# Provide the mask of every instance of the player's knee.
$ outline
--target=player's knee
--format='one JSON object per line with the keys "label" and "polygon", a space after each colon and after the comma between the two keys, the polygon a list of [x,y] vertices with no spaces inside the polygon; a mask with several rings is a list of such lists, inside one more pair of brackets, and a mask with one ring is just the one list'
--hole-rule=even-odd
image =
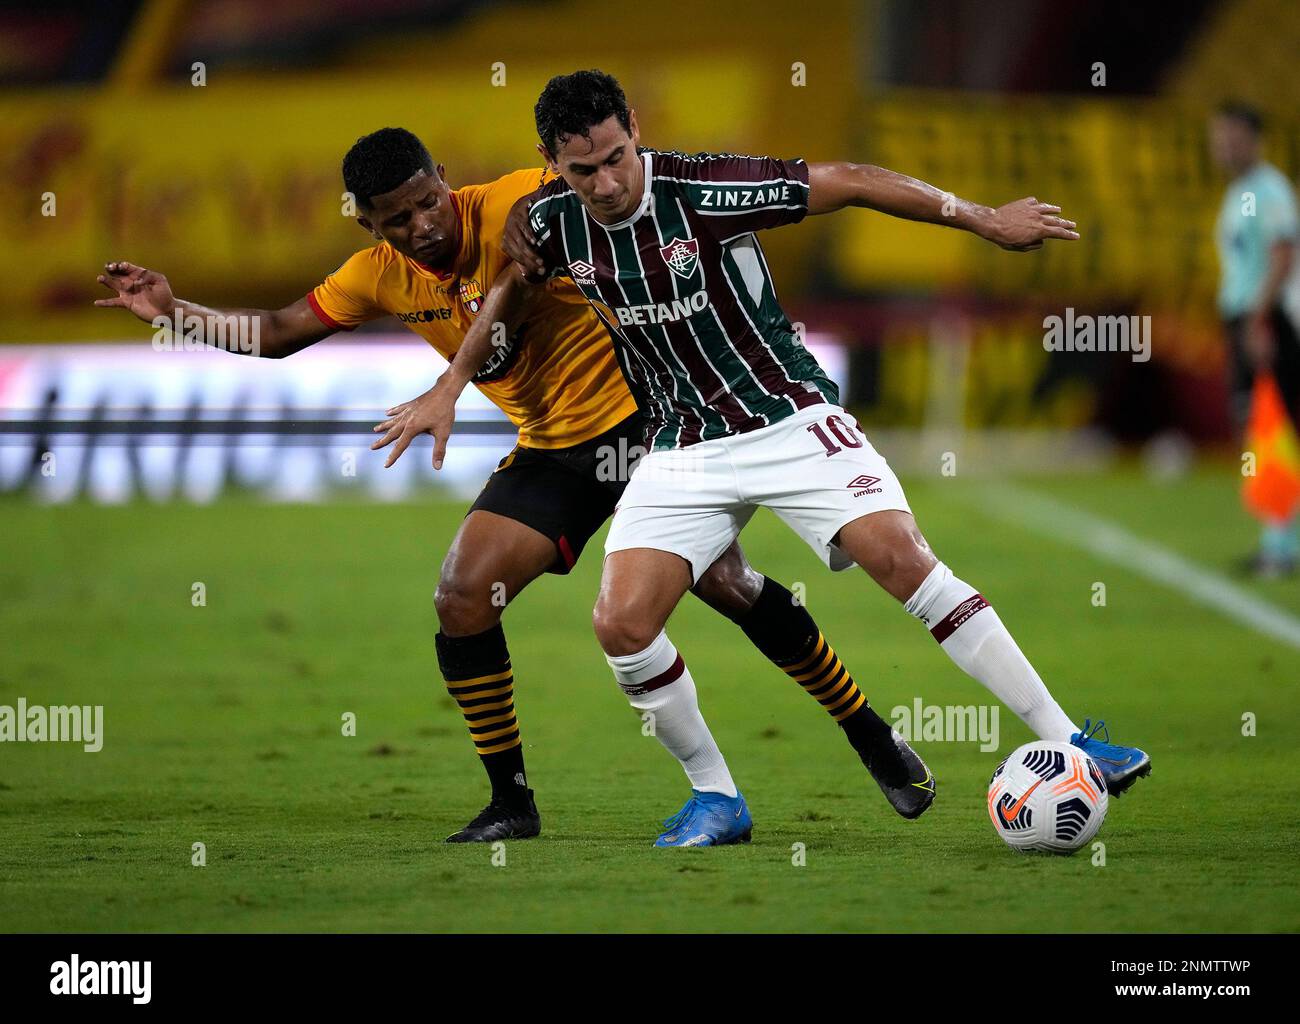
{"label": "player's knee", "polygon": [[900,601],[906,601],[920,587],[937,563],[937,559],[927,546],[909,545],[897,554],[889,580],[888,591]]}
{"label": "player's knee", "polygon": [[[499,622],[505,604],[503,586],[485,583],[477,584],[455,574],[440,577],[434,596],[435,609],[442,632],[450,636],[468,636],[490,629]],[[499,594],[501,599],[494,599]]]}
{"label": "player's knee", "polygon": [[739,618],[752,607],[762,590],[764,577],[745,562],[743,558],[733,559],[723,556],[704,572],[692,592],[712,608],[731,619]]}
{"label": "player's knee", "polygon": [[908,517],[891,524],[877,534],[859,560],[862,566],[882,588],[900,601],[904,601],[914,593],[938,561],[914,523]]}
{"label": "player's knee", "polygon": [[608,656],[622,656],[635,654],[648,648],[662,629],[663,623],[651,623],[648,617],[635,614],[631,608],[625,606],[620,608],[602,600],[598,602],[593,612],[593,627],[600,646]]}

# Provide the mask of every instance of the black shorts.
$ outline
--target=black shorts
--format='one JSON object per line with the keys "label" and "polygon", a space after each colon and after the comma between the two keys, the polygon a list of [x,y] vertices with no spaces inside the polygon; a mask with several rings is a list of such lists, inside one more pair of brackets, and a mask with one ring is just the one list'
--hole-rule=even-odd
{"label": "black shorts", "polygon": [[588,540],[612,514],[624,490],[637,457],[644,451],[644,418],[638,412],[599,436],[575,446],[559,449],[539,449],[517,445],[500,463],[468,511],[484,510],[509,518],[537,530],[555,543],[558,557],[548,571],[564,575],[572,569]]}
{"label": "black shorts", "polygon": [[[1300,430],[1300,335],[1288,315],[1280,307],[1271,311],[1270,321],[1275,342],[1275,352],[1272,369],[1283,401],[1294,424]],[[1248,318],[1243,316],[1226,321],[1225,327],[1229,338],[1231,354],[1231,399],[1234,424],[1239,431],[1243,430],[1249,414],[1255,372],[1245,349],[1245,335]]]}

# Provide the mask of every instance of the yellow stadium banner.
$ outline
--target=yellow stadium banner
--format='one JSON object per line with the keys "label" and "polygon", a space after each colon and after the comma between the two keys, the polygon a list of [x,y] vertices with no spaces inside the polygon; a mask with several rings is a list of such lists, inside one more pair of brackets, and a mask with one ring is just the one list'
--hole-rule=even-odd
{"label": "yellow stadium banner", "polygon": [[[206,84],[173,85],[140,91],[66,90],[0,94],[0,137],[12,201],[0,205],[0,240],[8,260],[6,314],[0,324],[0,340],[88,339],[129,335],[136,329],[129,319],[94,310],[95,274],[107,259],[126,259],[167,273],[178,294],[215,303],[276,306],[294,301],[357,249],[371,242],[352,219],[339,172],[343,153],[361,135],[387,125],[407,126],[424,140],[454,186],[493,179],[516,168],[539,166],[532,105],[553,68],[512,66],[508,88],[494,87],[491,67],[451,74],[300,75],[269,77],[207,77]],[[722,71],[689,61],[644,70],[657,80],[644,105],[659,139],[704,145],[721,140],[734,146],[737,134],[761,124],[763,104],[753,68],[740,58]],[[685,102],[691,96],[709,96],[709,104]]]}

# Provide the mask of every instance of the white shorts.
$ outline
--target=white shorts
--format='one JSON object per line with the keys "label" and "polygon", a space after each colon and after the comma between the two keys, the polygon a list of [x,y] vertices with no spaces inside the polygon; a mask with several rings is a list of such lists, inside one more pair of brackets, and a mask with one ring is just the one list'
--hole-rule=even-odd
{"label": "white shorts", "polygon": [[649,548],[676,553],[691,564],[693,583],[728,548],[760,505],[769,508],[809,544],[833,571],[844,570],[856,564],[831,542],[843,526],[862,516],[887,509],[911,512],[900,484],[884,458],[875,451],[850,414],[837,405],[821,404],[803,410],[777,423],[751,432],[700,442],[687,448],[652,452],[642,457],[615,511],[605,546],[606,553],[634,548]]}

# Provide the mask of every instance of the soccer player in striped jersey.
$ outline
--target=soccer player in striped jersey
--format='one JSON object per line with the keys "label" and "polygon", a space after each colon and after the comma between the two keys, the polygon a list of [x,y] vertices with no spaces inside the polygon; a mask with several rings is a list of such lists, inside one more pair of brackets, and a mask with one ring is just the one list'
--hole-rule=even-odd
{"label": "soccer player in striped jersey", "polygon": [[[803,345],[781,307],[756,232],[853,206],[967,230],[1012,251],[1036,250],[1047,240],[1079,237],[1059,208],[1028,197],[994,210],[961,200],[919,181],[875,166],[715,154],[688,155],[640,148],[638,123],[617,82],[601,72],[585,71],[551,79],[535,107],[540,150],[557,178],[532,197],[525,238],[518,224],[506,232],[506,245],[524,275],[501,275],[482,319],[506,317],[527,289],[522,276],[569,275],[611,330],[624,372],[648,400],[650,448],[615,511],[593,623],[616,679],[634,706],[670,709],[693,700],[693,687],[647,691],[667,678],[690,680],[684,660],[663,631],[672,609],[710,563],[738,534],[758,506],[770,507],[835,571],[857,564],[926,626],[952,660],[993,692],[1041,738],[1075,742],[1098,762],[1114,795],[1151,770],[1147,753],[1101,740],[1086,720],[1082,730],[1063,712],[987,600],[936,558],[919,530],[895,475],[839,402],[836,388]],[[728,802],[697,788],[679,814],[680,835],[726,841]],[[450,430],[451,387],[420,420],[436,436]],[[470,333],[460,355],[471,366],[486,355],[485,340]],[[658,736],[680,758],[669,729]]]}
{"label": "soccer player in striped jersey", "polygon": [[[501,622],[505,604],[544,573],[566,574],[617,503],[643,436],[642,416],[615,362],[609,335],[573,283],[559,279],[530,296],[531,301],[467,378],[519,428],[518,442],[489,479],[448,547],[435,594],[437,658],[449,693],[460,709],[491,786],[491,801],[450,843],[536,837],[541,822],[525,771],[522,737],[514,705],[514,668]],[[343,160],[344,186],[357,198],[359,225],[379,243],[360,250],[299,301],[276,311],[213,309],[175,297],[164,275],[123,261],[108,264],[98,280],[116,293],[96,304],[127,309],[148,323],[158,316],[261,317],[259,356],[281,359],[330,336],[392,313],[453,364],[453,378],[466,363],[457,352],[483,308],[485,290],[513,263],[500,247],[506,217],[513,204],[549,178],[541,169],[515,171],[489,183],[452,189],[420,140],[405,129],[385,128],[359,139]],[[909,773],[919,760],[876,713],[821,635],[809,612],[782,586],[752,569],[734,544],[701,577],[693,592],[740,626],[764,654],[799,682],[837,722],[900,815],[916,817],[933,797],[908,787]],[[690,763],[700,786],[736,794],[721,755],[697,709],[674,717],[669,731],[693,737]],[[412,439],[387,427],[405,419],[397,407],[373,448],[397,441],[389,465]],[[785,652],[815,645],[814,657],[788,660]]]}

